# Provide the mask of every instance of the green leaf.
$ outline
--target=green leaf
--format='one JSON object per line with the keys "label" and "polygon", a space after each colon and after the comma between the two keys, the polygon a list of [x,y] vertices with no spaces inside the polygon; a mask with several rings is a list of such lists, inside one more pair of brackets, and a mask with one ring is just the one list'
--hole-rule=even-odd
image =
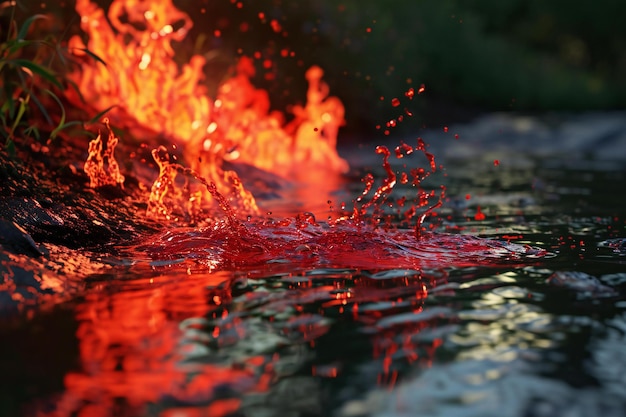
{"label": "green leaf", "polygon": [[18,66],[29,69],[33,72],[41,76],[47,80],[60,89],[64,89],[62,85],[52,72],[45,68],[31,61],[24,59],[17,59],[12,62]]}
{"label": "green leaf", "polygon": [[48,94],[56,101],[59,106],[61,110],[61,118],[59,124],[59,125],[63,125],[65,123],[66,115],[65,109],[62,103],[58,97],[58,96],[48,89],[47,89],[43,91],[47,93]]}
{"label": "green leaf", "polygon": [[72,126],[82,125],[82,122],[78,121],[72,121],[66,123],[66,112],[64,107],[61,101],[56,94],[51,91],[46,89],[45,92],[51,96],[55,100],[59,106],[61,110],[61,118],[56,128],[51,132],[50,137],[51,140],[55,140],[60,131]]}
{"label": "green leaf", "polygon": [[20,41],[24,40],[30,27],[35,20],[44,19],[48,19],[48,16],[41,14],[37,14],[30,17],[24,22],[17,35],[16,40]]}
{"label": "green leaf", "polygon": [[112,109],[115,107],[117,107],[117,105],[112,105],[94,116],[93,118],[89,120],[88,124],[91,124],[99,122],[102,117]]}
{"label": "green leaf", "polygon": [[18,112],[15,118],[14,118],[10,133],[10,137],[13,137],[16,129],[17,127],[20,123],[23,116],[26,111],[28,102],[30,96],[26,96],[26,98],[25,99],[19,98],[20,104],[18,108]]}
{"label": "green leaf", "polygon": [[78,86],[74,81],[67,79],[66,81],[74,90],[78,95],[81,101],[81,102],[86,103],[86,101],[83,95]]}
{"label": "green leaf", "polygon": [[28,136],[32,136],[38,141],[40,140],[40,136],[41,136],[38,128],[32,125],[24,129],[24,135]]}
{"label": "green leaf", "polygon": [[12,100],[9,95],[7,99],[0,107],[0,115],[4,115],[5,113],[9,112],[11,107],[11,102]]}
{"label": "green leaf", "polygon": [[2,107],[3,112],[9,113],[8,114],[9,119],[12,118],[15,112],[15,101],[12,94],[7,94],[6,96],[6,100]]}
{"label": "green leaf", "polygon": [[66,52],[66,48],[62,47],[60,43],[56,43],[55,42],[54,47],[56,53],[55,55],[60,59],[62,67],[66,67],[68,64],[67,65],[67,60],[65,56]]}
{"label": "green leaf", "polygon": [[76,48],[76,49],[85,53],[98,62],[99,62],[105,66],[107,66],[106,62],[101,58],[97,55],[91,51],[85,48]]}
{"label": "green leaf", "polygon": [[36,96],[37,95],[31,95],[31,98],[39,109],[49,125],[53,123],[51,118],[46,108],[45,107]]}
{"label": "green leaf", "polygon": [[60,124],[52,131],[50,135],[50,139],[52,140],[56,139],[56,138],[61,131],[69,127],[74,126],[82,126],[82,122],[80,121],[72,121],[64,124]]}
{"label": "green leaf", "polygon": [[10,136],[5,143],[5,146],[7,150],[7,152],[10,158],[13,159],[15,158],[17,153],[14,141],[13,141]]}
{"label": "green leaf", "polygon": [[8,56],[12,56],[14,54],[18,51],[25,48],[25,47],[38,44],[41,44],[41,42],[36,40],[26,40],[22,41],[12,41],[6,45],[8,46],[7,50],[7,54]]}

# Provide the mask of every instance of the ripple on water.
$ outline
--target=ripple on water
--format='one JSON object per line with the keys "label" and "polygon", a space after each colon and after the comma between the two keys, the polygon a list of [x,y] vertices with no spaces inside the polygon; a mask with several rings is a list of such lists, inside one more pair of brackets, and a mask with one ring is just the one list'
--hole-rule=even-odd
{"label": "ripple on water", "polygon": [[364,416],[381,417],[435,416],[476,417],[517,417],[521,416],[544,417],[585,417],[590,416],[621,417],[626,403],[623,396],[613,395],[597,389],[578,389],[570,387],[564,382],[533,375],[531,370],[520,360],[502,362],[486,359],[457,362],[426,370],[417,377],[405,382],[392,392],[378,390],[371,393],[363,400],[352,401],[345,404],[340,413],[342,417]]}

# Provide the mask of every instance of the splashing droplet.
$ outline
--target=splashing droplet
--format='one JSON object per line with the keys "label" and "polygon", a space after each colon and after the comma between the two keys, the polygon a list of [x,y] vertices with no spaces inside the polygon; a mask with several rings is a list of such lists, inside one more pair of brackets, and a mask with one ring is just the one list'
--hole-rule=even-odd
{"label": "splashing droplet", "polygon": [[304,212],[299,214],[296,216],[296,226],[300,229],[304,229],[308,227],[310,225],[317,226],[316,218],[315,217],[312,213],[308,212]]}
{"label": "splashing droplet", "polygon": [[477,206],[476,212],[474,218],[477,221],[481,221],[485,220],[486,216],[485,215],[481,210],[480,206]]}

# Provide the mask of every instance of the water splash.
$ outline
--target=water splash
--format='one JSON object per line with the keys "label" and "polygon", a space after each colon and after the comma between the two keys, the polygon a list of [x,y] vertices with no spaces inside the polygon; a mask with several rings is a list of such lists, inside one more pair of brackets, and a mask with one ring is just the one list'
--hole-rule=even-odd
{"label": "water splash", "polygon": [[[258,214],[259,210],[251,193],[244,189],[241,181],[236,173],[232,171],[223,172],[224,178],[232,185],[231,202],[219,191],[215,182],[206,179],[190,168],[186,168],[179,164],[171,162],[169,154],[164,146],[152,150],[153,158],[159,167],[159,175],[153,184],[148,201],[147,216],[154,218],[164,218],[168,220],[174,220],[173,213],[178,210],[186,214],[189,223],[195,223],[200,220],[201,202],[204,194],[202,190],[192,191],[188,178],[193,178],[202,184],[212,200],[216,201],[219,207],[231,226],[238,226],[237,215],[245,215]],[[187,178],[182,188],[175,182],[179,173]]]}
{"label": "water splash", "polygon": [[191,262],[194,269],[253,271],[265,275],[278,271],[290,271],[315,268],[354,268],[379,271],[387,269],[412,269],[416,270],[511,264],[526,262],[542,258],[547,252],[528,246],[468,236],[439,233],[424,233],[419,240],[411,230],[391,230],[373,229],[351,219],[331,223],[319,222],[309,213],[303,213],[293,219],[267,220],[237,222],[233,219],[223,222],[217,222],[206,228],[170,230],[156,236],[152,236],[130,249],[135,257],[152,259],[158,264],[164,263]]}
{"label": "water splash", "polygon": [[[442,206],[445,195],[445,186],[440,186],[438,193],[433,190],[428,191],[423,188],[423,183],[429,176],[438,171],[434,155],[427,151],[427,146],[422,138],[417,138],[417,145],[413,147],[405,143],[401,143],[394,149],[395,159],[402,159],[418,151],[426,157],[429,165],[429,170],[420,167],[396,172],[390,163],[391,151],[385,146],[377,146],[375,152],[383,156],[382,166],[387,176],[382,179],[382,184],[378,186],[370,198],[366,198],[374,187],[375,179],[372,174],[367,174],[363,179],[365,186],[361,195],[354,200],[353,218],[357,220],[367,219],[368,214],[373,219],[385,218],[388,224],[393,223],[390,215],[386,214],[385,207],[394,188],[399,183],[404,185],[408,184],[417,190],[416,196],[406,210],[399,212],[403,221],[408,224],[413,218],[417,216],[414,227],[415,235],[418,239],[422,235],[424,222],[428,216],[434,214],[434,210]],[[399,210],[404,208],[407,202],[406,196],[402,196],[397,202]]]}

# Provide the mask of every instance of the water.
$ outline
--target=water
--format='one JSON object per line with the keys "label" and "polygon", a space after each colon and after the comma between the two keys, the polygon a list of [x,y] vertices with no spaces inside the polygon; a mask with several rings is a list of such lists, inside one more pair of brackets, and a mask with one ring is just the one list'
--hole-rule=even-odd
{"label": "water", "polygon": [[[378,156],[368,147],[346,153],[354,169],[348,180],[317,206],[283,215],[277,202],[267,198],[273,212],[237,222],[231,219],[203,229],[181,227],[149,232],[104,256],[93,253],[60,267],[67,275],[59,280],[66,293],[28,318],[13,318],[0,325],[0,364],[3,374],[0,401],[1,415],[205,416],[622,416],[626,407],[626,356],[623,346],[626,339],[626,212],[622,199],[626,170],[619,158],[570,157],[519,150],[515,141],[507,149],[471,152],[471,134],[450,128],[445,143],[431,132],[432,153],[447,155],[444,168],[424,182],[424,192],[446,186],[447,201],[427,219],[421,239],[416,239],[413,228],[417,215],[406,223],[398,200],[412,188],[399,183],[388,199],[376,230],[366,222],[341,221],[341,201],[363,191],[362,175],[372,169],[374,178],[387,177]],[[394,170],[425,162],[419,154],[414,161],[390,158]],[[455,144],[467,147],[463,154],[453,155]]]}

